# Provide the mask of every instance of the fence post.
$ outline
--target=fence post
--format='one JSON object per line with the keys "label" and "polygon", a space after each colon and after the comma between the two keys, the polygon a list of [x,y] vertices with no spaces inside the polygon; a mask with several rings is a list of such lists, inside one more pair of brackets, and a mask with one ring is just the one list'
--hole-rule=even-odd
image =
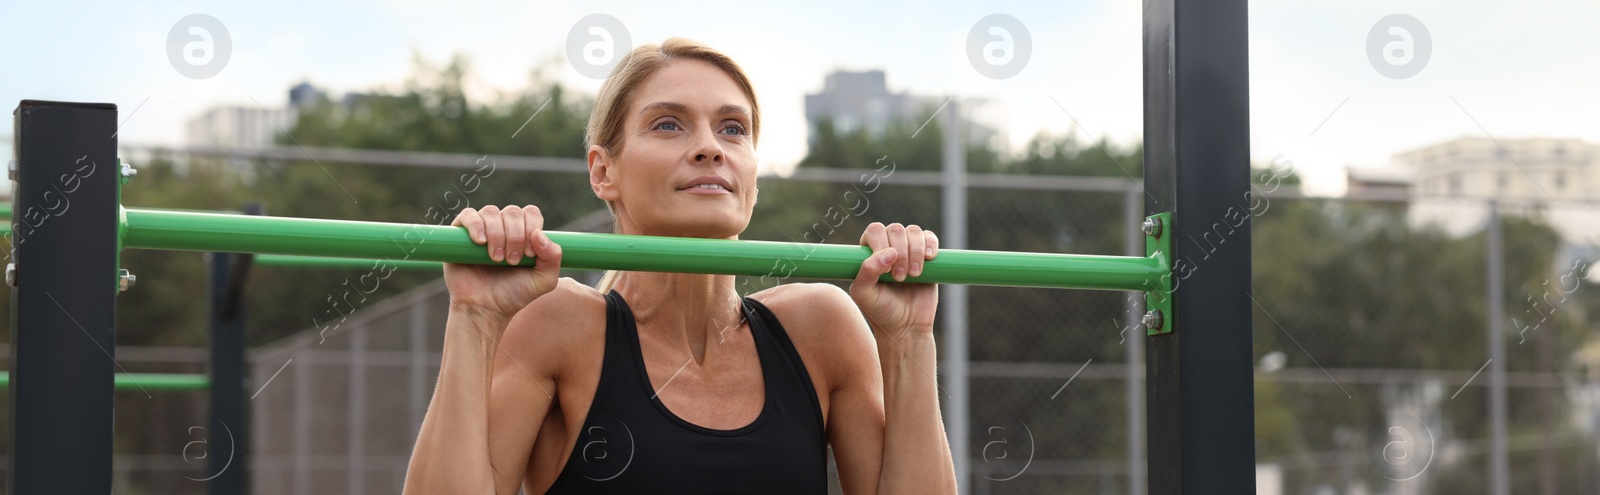
{"label": "fence post", "polygon": [[409,367],[410,381],[410,411],[411,419],[409,423],[410,443],[414,445],[420,432],[420,426],[426,413],[427,404],[431,396],[431,388],[428,388],[427,376],[425,372],[427,364],[426,354],[427,334],[426,324],[428,299],[420,296],[412,301],[410,312],[409,344],[411,355],[411,362]]}
{"label": "fence post", "polygon": [[366,355],[367,325],[363,324],[351,329],[347,363],[349,370],[349,391],[347,415],[347,493],[355,495],[364,494],[365,440],[365,432],[367,385]]}
{"label": "fence post", "polygon": [[[1127,447],[1128,495],[1145,495],[1144,459],[1145,455],[1144,391],[1143,368],[1144,337],[1141,316],[1143,312],[1143,294],[1129,291],[1126,298],[1123,328],[1126,361]],[[1139,226],[1142,221],[1142,190],[1138,182],[1130,182],[1124,193],[1125,256],[1143,256],[1145,250],[1144,235]]]}
{"label": "fence post", "polygon": [[1487,292],[1489,311],[1486,327],[1490,358],[1489,393],[1490,423],[1490,486],[1492,495],[1510,495],[1506,437],[1506,395],[1503,323],[1505,319],[1504,311],[1503,239],[1497,201],[1491,200],[1487,204],[1488,215],[1486,228],[1488,285]]}
{"label": "fence post", "polygon": [[308,495],[312,493],[311,484],[311,434],[312,410],[310,369],[312,356],[303,346],[296,351],[298,364],[294,365],[294,408],[292,424],[293,438],[294,493],[301,495]]}
{"label": "fence post", "polygon": [[[953,457],[959,493],[971,493],[970,425],[968,353],[968,286],[956,284],[942,287],[943,296],[945,340],[942,344],[945,351],[945,389],[949,396],[943,407],[947,414],[946,428]],[[943,217],[944,231],[939,233],[942,249],[967,249],[965,143],[959,102],[951,98],[942,120],[942,169]]]}

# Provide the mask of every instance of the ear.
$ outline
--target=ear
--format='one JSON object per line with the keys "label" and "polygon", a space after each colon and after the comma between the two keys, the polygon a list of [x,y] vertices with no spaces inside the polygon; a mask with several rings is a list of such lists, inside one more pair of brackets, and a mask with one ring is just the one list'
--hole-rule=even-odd
{"label": "ear", "polygon": [[615,171],[613,157],[605,148],[599,145],[591,145],[587,154],[590,185],[596,196],[605,201],[616,201],[619,196],[615,182]]}

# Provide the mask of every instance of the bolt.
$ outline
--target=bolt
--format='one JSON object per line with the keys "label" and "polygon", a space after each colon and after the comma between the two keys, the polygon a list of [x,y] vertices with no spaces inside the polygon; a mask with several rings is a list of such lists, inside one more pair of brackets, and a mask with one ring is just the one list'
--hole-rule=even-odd
{"label": "bolt", "polygon": [[1160,237],[1162,228],[1161,220],[1157,217],[1150,217],[1145,219],[1142,225],[1142,230],[1147,236]]}
{"label": "bolt", "polygon": [[5,274],[6,283],[13,287],[17,287],[15,272],[15,263],[7,263]]}
{"label": "bolt", "polygon": [[13,181],[17,180],[17,164],[15,160],[8,161],[8,174],[9,180]]}
{"label": "bolt", "polygon": [[1159,310],[1150,310],[1143,316],[1142,321],[1143,325],[1148,329],[1157,330],[1161,329],[1164,323],[1162,312]]}
{"label": "bolt", "polygon": [[135,285],[137,278],[126,269],[118,269],[119,277],[119,293],[127,291],[131,287]]}
{"label": "bolt", "polygon": [[137,170],[130,164],[122,163],[120,167],[121,182],[124,184],[128,183],[133,177],[137,175]]}

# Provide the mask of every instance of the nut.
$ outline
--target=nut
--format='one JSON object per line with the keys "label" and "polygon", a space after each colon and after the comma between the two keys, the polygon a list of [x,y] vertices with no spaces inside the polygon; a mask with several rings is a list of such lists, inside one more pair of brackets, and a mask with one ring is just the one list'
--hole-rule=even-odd
{"label": "nut", "polygon": [[1161,329],[1164,324],[1163,313],[1159,310],[1151,310],[1144,315],[1141,321],[1147,329],[1156,330]]}
{"label": "nut", "polygon": [[1146,235],[1154,237],[1160,237],[1162,232],[1162,223],[1159,217],[1150,217],[1145,219],[1142,225],[1142,230]]}
{"label": "nut", "polygon": [[130,288],[135,285],[137,278],[126,269],[118,269],[119,277],[119,293],[127,291]]}

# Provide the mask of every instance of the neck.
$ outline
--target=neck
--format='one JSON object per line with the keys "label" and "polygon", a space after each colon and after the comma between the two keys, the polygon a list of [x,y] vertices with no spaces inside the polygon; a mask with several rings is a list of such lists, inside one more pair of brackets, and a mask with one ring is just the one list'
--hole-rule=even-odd
{"label": "neck", "polygon": [[672,347],[681,348],[699,362],[704,363],[707,348],[721,342],[727,332],[732,332],[743,323],[742,302],[735,288],[735,276],[646,272],[620,272],[613,287],[628,302],[640,333],[664,340]]}

